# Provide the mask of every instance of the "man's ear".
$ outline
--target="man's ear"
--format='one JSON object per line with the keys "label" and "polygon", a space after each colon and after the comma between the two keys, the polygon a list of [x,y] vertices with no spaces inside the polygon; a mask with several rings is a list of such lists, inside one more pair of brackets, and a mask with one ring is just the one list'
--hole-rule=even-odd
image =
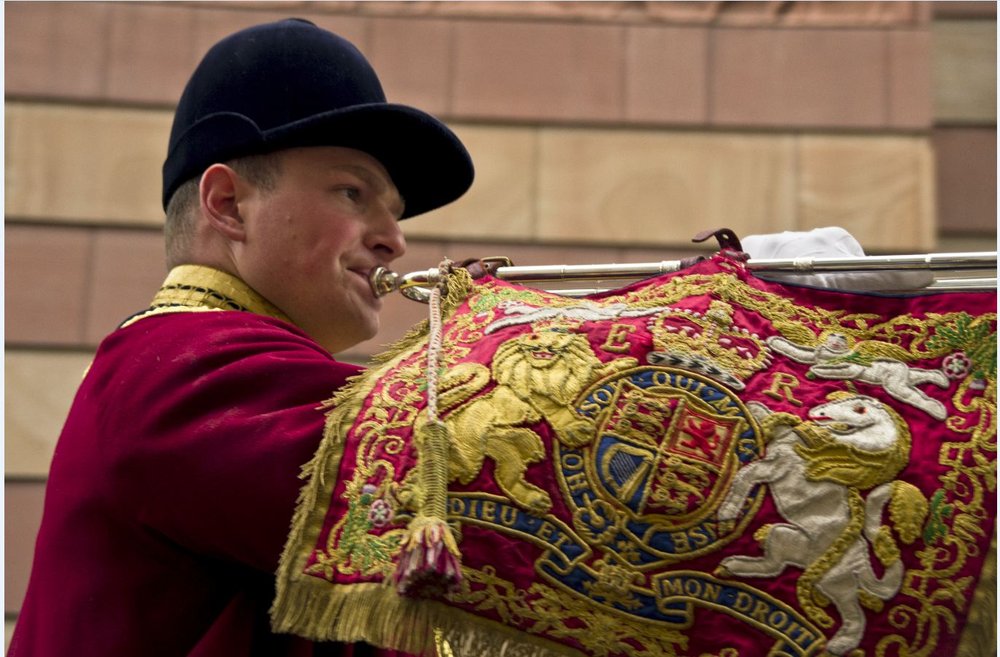
{"label": "man's ear", "polygon": [[227,165],[217,163],[210,166],[202,175],[199,186],[200,203],[202,212],[211,227],[230,241],[243,242],[247,238],[244,220],[239,211],[239,195],[244,191],[245,183],[235,171]]}

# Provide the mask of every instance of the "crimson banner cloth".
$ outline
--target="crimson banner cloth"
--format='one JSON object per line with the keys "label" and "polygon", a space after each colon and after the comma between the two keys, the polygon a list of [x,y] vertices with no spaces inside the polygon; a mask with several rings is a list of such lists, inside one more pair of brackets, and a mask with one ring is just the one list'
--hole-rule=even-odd
{"label": "crimson banner cloth", "polygon": [[427,329],[419,327],[337,397],[320,450],[312,461],[282,564],[272,619],[276,629],[319,639],[362,640],[407,651],[459,655],[596,655],[726,657],[841,655],[981,655],[995,645],[996,377],[996,302],[994,293],[956,293],[898,297],[842,293],[763,282],[734,260],[718,255],[691,268],[586,299],[567,298],[485,277],[474,282],[460,269],[447,283],[436,407],[447,429],[447,511],[461,555],[463,579],[458,590],[438,599],[402,597],[391,583],[409,523],[429,495],[415,435],[427,420]]}

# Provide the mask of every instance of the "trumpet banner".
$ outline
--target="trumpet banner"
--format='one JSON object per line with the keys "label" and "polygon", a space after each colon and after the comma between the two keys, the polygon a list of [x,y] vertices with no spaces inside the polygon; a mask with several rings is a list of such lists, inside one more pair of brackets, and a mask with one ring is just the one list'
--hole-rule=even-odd
{"label": "trumpet banner", "polygon": [[[418,326],[332,400],[322,445],[303,473],[307,480],[280,567],[272,619],[275,629],[315,639],[366,642],[407,652],[448,655],[595,655],[725,657],[840,655],[986,655],[995,650],[996,376],[996,298],[994,293],[948,293],[905,297],[853,294],[764,282],[723,254],[689,268],[585,299],[572,299],[459,270],[450,275],[443,304],[436,409],[446,429],[446,448],[435,453],[421,445],[421,428],[428,424],[427,323]],[[437,494],[461,559],[461,582],[449,592],[419,597],[399,594],[394,575],[412,524]],[[444,474],[437,491],[428,478],[431,464]]]}

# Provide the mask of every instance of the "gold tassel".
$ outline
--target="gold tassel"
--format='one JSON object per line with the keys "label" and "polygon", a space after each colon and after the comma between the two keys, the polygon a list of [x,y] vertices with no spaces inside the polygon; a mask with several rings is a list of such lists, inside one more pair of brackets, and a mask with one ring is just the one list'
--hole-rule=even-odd
{"label": "gold tassel", "polygon": [[[447,522],[447,493],[450,435],[447,426],[437,416],[437,377],[442,335],[440,305],[443,283],[433,290],[430,301],[430,327],[427,351],[427,385],[428,393],[427,422],[417,429],[415,439],[417,449],[420,495],[418,512],[410,522],[403,540],[395,574],[396,590],[402,595],[413,597],[442,597],[457,589],[461,579],[460,553],[453,533]],[[442,273],[450,269],[450,262],[441,265]]]}
{"label": "gold tassel", "polygon": [[445,424],[438,420],[429,422],[420,428],[417,435],[420,482],[422,497],[420,509],[409,524],[397,565],[395,576],[398,593],[412,597],[441,597],[456,589],[461,580],[460,553],[452,531],[447,522],[447,464],[449,445],[449,433]]}

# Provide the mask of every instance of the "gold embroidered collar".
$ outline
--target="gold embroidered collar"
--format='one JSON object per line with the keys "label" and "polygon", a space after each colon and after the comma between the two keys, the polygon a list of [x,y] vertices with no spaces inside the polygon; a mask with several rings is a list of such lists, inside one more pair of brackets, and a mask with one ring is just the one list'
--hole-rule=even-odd
{"label": "gold embroidered collar", "polygon": [[150,308],[126,320],[123,327],[148,316],[172,312],[186,312],[212,310],[235,310],[251,312],[293,323],[285,314],[237,277],[223,271],[199,265],[182,265],[173,268],[152,300]]}

